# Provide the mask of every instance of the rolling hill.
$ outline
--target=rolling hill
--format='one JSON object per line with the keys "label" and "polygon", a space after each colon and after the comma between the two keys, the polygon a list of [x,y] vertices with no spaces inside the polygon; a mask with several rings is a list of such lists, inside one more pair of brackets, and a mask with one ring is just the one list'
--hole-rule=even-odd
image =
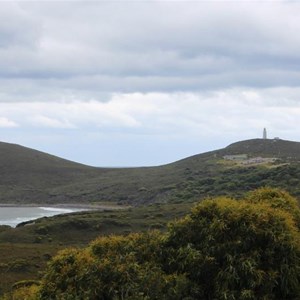
{"label": "rolling hill", "polygon": [[[281,140],[272,140],[252,139],[231,144],[226,148],[192,156],[170,164],[156,167],[126,168],[96,168],[72,162],[44,153],[17,145],[4,143],[0,143],[0,203],[16,203],[20,204],[37,203],[41,204],[74,203],[116,202],[120,204],[127,204],[136,205],[157,202],[163,203],[170,202],[192,201],[206,197],[227,194],[236,196],[254,188],[265,185],[276,186],[286,189],[296,196],[300,196],[300,143]],[[278,158],[274,163],[251,164],[245,165],[224,159],[224,155],[235,155],[237,154],[247,154],[249,158],[258,157],[267,157]]]}
{"label": "rolling hill", "polygon": [[[135,206],[126,209],[102,211],[98,210],[86,211],[40,219],[19,224],[17,228],[6,226],[0,226],[0,298],[3,293],[11,291],[16,282],[26,283],[30,279],[39,280],[49,260],[57,251],[66,247],[84,247],[92,240],[101,235],[120,234],[126,235],[131,232],[139,232],[151,229],[166,230],[168,222],[185,215],[197,201],[210,196],[229,195],[236,198],[258,187],[267,185],[285,189],[300,199],[300,143],[280,140],[266,140],[256,139],[234,143],[225,148],[189,157],[173,163],[157,167],[143,168],[122,168],[116,169],[88,167],[37,151],[16,145],[0,143],[0,203],[26,204],[30,203],[43,204],[72,203],[76,204],[106,201]],[[246,154],[250,159],[260,156],[264,158],[276,157],[277,161],[249,164],[244,164],[245,161],[233,161],[224,159],[224,155],[239,155]]]}

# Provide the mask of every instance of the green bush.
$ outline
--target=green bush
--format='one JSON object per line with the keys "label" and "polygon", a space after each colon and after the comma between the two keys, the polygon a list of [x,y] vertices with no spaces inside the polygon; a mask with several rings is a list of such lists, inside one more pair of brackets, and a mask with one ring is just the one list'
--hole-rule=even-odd
{"label": "green bush", "polygon": [[273,208],[283,210],[291,214],[296,222],[296,224],[300,230],[300,211],[298,203],[296,199],[286,192],[275,188],[265,187],[249,192],[246,196],[246,201],[254,204],[263,203],[270,205]]}
{"label": "green bush", "polygon": [[30,264],[27,260],[23,259],[17,259],[9,263],[9,270],[15,272],[23,272],[27,271],[30,266]]}
{"label": "green bush", "polygon": [[61,252],[50,262],[37,295],[38,299],[104,299],[108,300],[127,299],[159,299],[163,300],[222,299],[240,300],[247,299],[300,299],[300,235],[296,217],[299,210],[294,198],[285,193],[277,190],[264,188],[248,194],[245,200],[238,201],[224,197],[204,201],[195,206],[189,215],[169,225],[167,233],[161,233],[157,231],[119,236],[102,237],[92,242],[87,249],[68,249]]}
{"label": "green bush", "polygon": [[43,235],[45,235],[49,233],[49,229],[48,226],[39,226],[39,227],[35,229],[36,233]]}
{"label": "green bush", "polygon": [[26,281],[20,281],[16,283],[12,286],[13,291],[12,293],[8,293],[2,296],[0,300],[38,300],[39,286],[39,282],[34,280],[28,280]]}
{"label": "green bush", "polygon": [[182,290],[185,283],[185,275],[166,274],[162,269],[159,261],[163,238],[162,234],[158,232],[150,232],[143,234],[131,234],[125,237],[119,236],[102,237],[93,242],[90,247],[84,250],[69,249],[62,252],[51,262],[45,277],[42,282],[40,295],[41,299],[179,299],[183,299],[182,295],[178,290],[178,286]]}
{"label": "green bush", "polygon": [[264,203],[255,204],[223,198],[208,200],[196,206],[188,216],[181,220],[172,224],[168,232],[167,245],[173,256],[173,260],[169,266],[169,272],[178,272],[186,274],[196,288],[191,292],[195,298],[206,299],[298,299],[300,282],[300,245],[299,232],[291,215],[285,211],[273,208]]}
{"label": "green bush", "polygon": [[23,281],[19,281],[15,283],[12,287],[12,289],[18,289],[26,287],[30,287],[34,285],[37,286],[41,283],[40,282],[36,280],[21,280]]}

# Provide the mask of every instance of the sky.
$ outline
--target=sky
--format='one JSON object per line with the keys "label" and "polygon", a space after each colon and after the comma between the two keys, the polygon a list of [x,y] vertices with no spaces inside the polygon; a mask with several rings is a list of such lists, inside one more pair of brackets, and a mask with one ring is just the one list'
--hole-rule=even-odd
{"label": "sky", "polygon": [[300,1],[225,1],[136,0],[128,1],[0,1],[0,141],[18,144],[82,163],[95,166],[146,166],[166,164],[192,155],[221,148],[237,141],[262,137],[263,127],[267,128],[269,138],[278,137],[288,140],[300,141]]}

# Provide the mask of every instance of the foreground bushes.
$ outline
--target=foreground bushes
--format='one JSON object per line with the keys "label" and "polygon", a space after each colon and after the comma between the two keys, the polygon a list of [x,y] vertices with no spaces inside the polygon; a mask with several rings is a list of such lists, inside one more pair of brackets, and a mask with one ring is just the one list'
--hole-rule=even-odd
{"label": "foreground bushes", "polygon": [[42,299],[157,299],[182,299],[182,295],[176,294],[178,289],[177,286],[181,277],[174,274],[167,274],[162,269],[162,265],[159,261],[162,252],[163,240],[163,236],[158,232],[150,232],[142,234],[132,234],[126,237],[118,236],[104,237],[99,239],[92,243],[90,247],[84,250],[66,250],[62,252],[53,260],[43,281],[40,295]]}
{"label": "foreground bushes", "polygon": [[299,207],[291,196],[278,190],[265,188],[252,192],[241,201],[225,198],[204,201],[193,208],[188,216],[171,224],[167,233],[153,232],[99,238],[84,250],[69,249],[62,252],[52,260],[36,294],[36,299],[179,299],[300,299],[300,256]]}
{"label": "foreground bushes", "polygon": [[300,295],[298,290],[300,281],[300,266],[299,262],[300,256],[299,233],[290,215],[283,211],[275,211],[267,203],[253,205],[246,202],[239,202],[228,199],[217,199],[219,200],[206,201],[194,208],[189,216],[171,226],[166,243],[171,249],[175,249],[173,263],[169,264],[170,271],[184,273],[196,288],[192,293],[195,299],[292,299]]}

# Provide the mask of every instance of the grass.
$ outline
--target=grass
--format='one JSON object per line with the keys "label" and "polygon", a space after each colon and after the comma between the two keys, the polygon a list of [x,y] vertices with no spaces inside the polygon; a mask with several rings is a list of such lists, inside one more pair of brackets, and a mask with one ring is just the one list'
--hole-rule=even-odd
{"label": "grass", "polygon": [[42,273],[45,268],[47,263],[52,256],[56,254],[59,249],[62,249],[62,246],[56,245],[44,245],[16,243],[0,243],[0,254],[1,258],[0,269],[0,295],[6,292],[11,290],[13,284],[16,282],[27,279],[39,279]]}

